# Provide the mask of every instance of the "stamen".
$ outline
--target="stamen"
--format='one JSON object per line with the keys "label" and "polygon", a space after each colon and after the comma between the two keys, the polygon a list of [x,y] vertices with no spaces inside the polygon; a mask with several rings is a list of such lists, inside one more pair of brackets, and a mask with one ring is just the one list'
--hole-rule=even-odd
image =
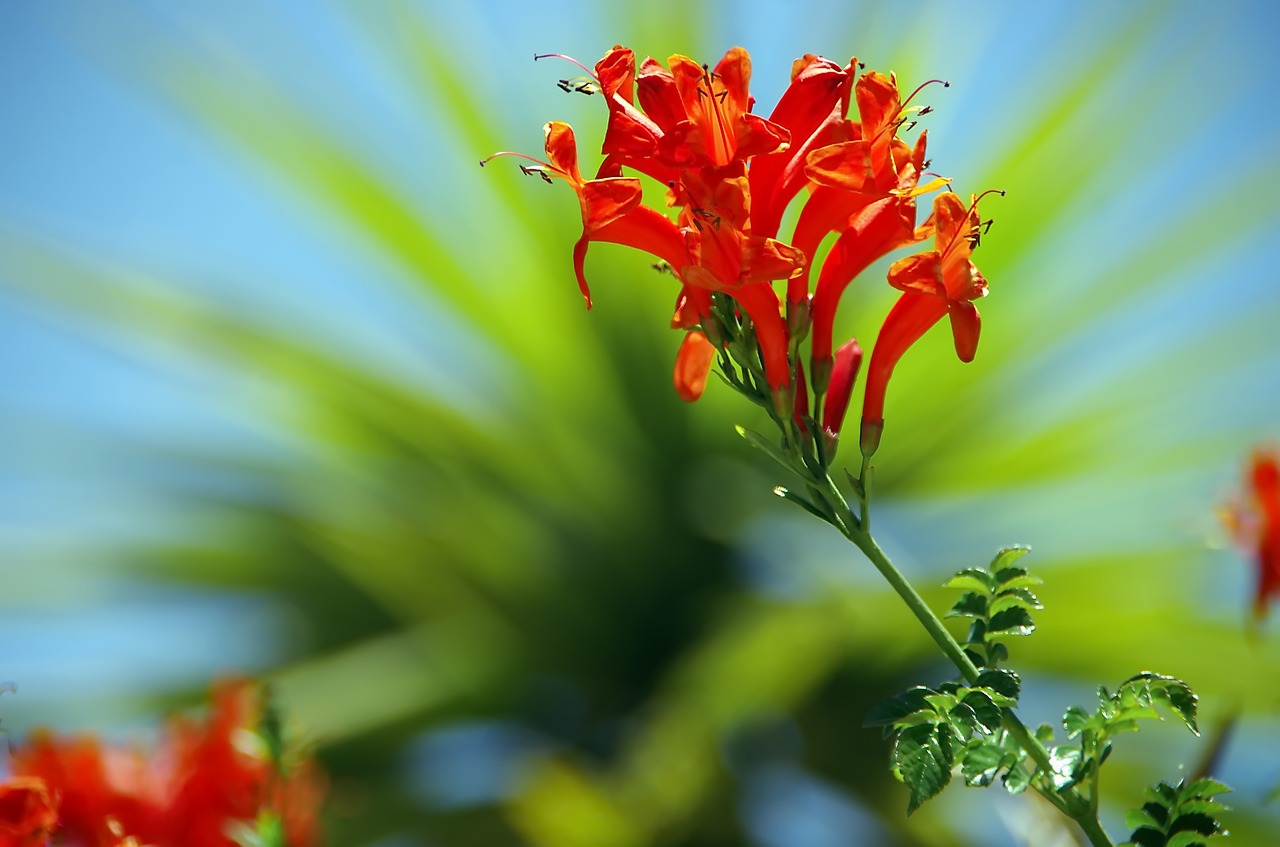
{"label": "stamen", "polygon": [[720,92],[715,91],[714,83],[719,75],[709,70],[709,65],[705,63],[702,66],[707,93],[698,88],[699,94],[711,100],[711,112],[715,125],[716,132],[714,157],[718,160],[721,156],[716,154],[722,154],[727,163],[731,156],[734,140],[727,120],[721,110],[728,92],[723,86]]}
{"label": "stamen", "polygon": [[545,183],[552,184],[552,179],[544,167],[538,166],[532,166],[520,165],[519,168],[524,175],[528,176],[537,174]]}
{"label": "stamen", "polygon": [[[969,243],[970,249],[975,249],[980,246],[982,235],[989,231],[994,219],[990,219],[985,222],[980,221],[971,227],[965,237]],[[990,194],[997,194],[1003,197],[1007,193],[1003,190],[997,189],[988,189],[973,199],[966,212],[966,219],[974,214],[978,204],[983,198]],[[947,251],[952,246],[948,243]],[[954,244],[954,238],[951,243]],[[959,237],[960,233],[955,236]]]}
{"label": "stamen", "polygon": [[969,211],[971,212],[983,198],[990,194],[997,194],[1002,197],[1006,196],[1006,191],[999,189],[988,189],[974,199],[970,206]]}
{"label": "stamen", "polygon": [[557,86],[563,91],[570,93],[580,93],[590,95],[602,91],[600,84],[594,78],[580,77],[558,79]]}
{"label": "stamen", "polygon": [[527,176],[537,175],[548,183],[552,183],[552,173],[568,179],[569,175],[563,172],[547,163],[526,154],[508,151],[501,151],[479,161],[482,167],[497,157],[513,157],[527,160],[534,163],[533,165],[519,165],[520,171]]}
{"label": "stamen", "polygon": [[489,162],[496,158],[503,157],[513,157],[525,159],[545,167],[550,167],[549,164],[526,154],[509,151],[502,151],[493,154],[480,161],[481,166],[485,165]]}
{"label": "stamen", "polygon": [[577,60],[564,54],[552,53],[547,54],[534,54],[534,61],[547,58],[558,58],[569,62],[579,67],[590,77],[598,82],[598,77],[596,77],[592,69],[587,67]]}
{"label": "stamen", "polygon": [[[898,109],[900,114],[914,98],[925,88],[929,85],[938,83],[949,89],[950,82],[945,80],[931,79],[919,85],[902,103]],[[925,107],[928,109],[931,107]]]}

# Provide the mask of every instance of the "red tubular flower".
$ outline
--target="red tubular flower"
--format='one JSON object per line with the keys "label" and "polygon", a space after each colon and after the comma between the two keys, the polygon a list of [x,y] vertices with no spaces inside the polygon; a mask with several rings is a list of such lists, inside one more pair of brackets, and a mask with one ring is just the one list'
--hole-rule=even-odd
{"label": "red tubular flower", "polygon": [[987,295],[987,282],[969,258],[977,243],[981,224],[977,209],[978,196],[966,207],[955,194],[942,193],[935,198],[933,219],[936,230],[935,250],[915,255],[894,263],[889,272],[888,278],[891,285],[905,292],[915,292],[938,296],[944,300],[951,320],[957,355],[963,362],[971,362],[976,352],[980,329],[980,316],[972,302]]}
{"label": "red tubular flower", "polygon": [[603,241],[631,246],[650,253],[679,268],[687,262],[682,237],[673,223],[663,215],[641,204],[642,188],[638,179],[615,176],[584,180],[578,166],[576,141],[571,126],[555,121],[545,124],[547,163],[517,153],[501,152],[486,158],[481,164],[502,156],[514,156],[535,161],[535,166],[521,166],[526,173],[537,173],[549,182],[557,178],[567,181],[578,194],[583,222],[583,234],[575,245],[573,255],[575,272],[582,295],[590,309],[591,297],[584,270],[587,247],[591,241]]}
{"label": "red tubular flower", "polygon": [[936,189],[948,181],[940,178],[918,185],[925,163],[927,134],[922,132],[913,148],[895,137],[906,105],[900,99],[896,78],[869,71],[858,80],[855,90],[862,125],[849,131],[856,138],[817,149],[806,158],[806,173],[819,186],[797,225],[795,245],[811,253],[830,231],[842,232],[823,264],[814,296],[812,358],[815,370],[831,359],[832,333],[837,307],[847,285],[873,262],[892,251],[928,237],[929,227],[916,229],[915,196]]}
{"label": "red tubular flower", "polygon": [[[912,147],[896,136],[911,110],[900,95],[896,78],[871,71],[856,79],[856,59],[843,66],[810,54],[793,63],[790,84],[767,119],[753,114],[750,57],[744,49],[733,47],[712,67],[675,54],[664,64],[649,58],[639,64],[631,50],[618,44],[589,70],[584,81],[560,80],[563,90],[603,93],[609,120],[601,148],[604,159],[594,180],[581,177],[572,130],[556,121],[547,125],[547,161],[522,170],[569,183],[579,196],[584,230],[574,250],[574,268],[581,291],[591,303],[583,266],[590,241],[609,241],[639,248],[662,259],[682,285],[671,326],[690,330],[700,327],[711,338],[685,336],[673,378],[680,396],[689,400],[701,394],[714,349],[726,339],[712,312],[712,294],[728,296],[749,324],[780,416],[807,399],[807,387],[790,385],[801,364],[790,357],[812,325],[812,371],[816,393],[822,394],[833,368],[831,347],[835,310],[848,283],[880,256],[933,235],[933,226],[916,227],[915,196],[947,184],[941,177],[920,185],[925,159],[925,134]],[[903,306],[883,332],[871,369],[886,375],[920,331],[923,311],[904,314]],[[625,168],[666,184],[676,220],[642,204],[640,180],[622,176]],[[951,303],[958,338],[976,338],[976,312],[965,307],[973,292],[952,291],[944,285],[944,305]],[[939,279],[955,280],[968,254],[939,235]],[[802,193],[806,197],[790,244],[777,238],[787,205]],[[909,305],[925,287],[922,271],[901,271],[895,279]],[[815,292],[810,293],[811,258],[832,232],[839,234],[821,267]],[[786,318],[774,282],[787,283]],[[857,101],[860,124],[848,120],[850,104]],[[833,417],[843,417],[847,398]]]}
{"label": "red tubular flower", "polygon": [[786,206],[808,182],[805,165],[808,154],[813,150],[841,139],[848,110],[856,58],[844,68],[811,53],[793,63],[791,81],[769,119],[788,131],[793,142],[787,149],[758,156],[752,161],[749,175],[754,213],[754,226],[757,234],[776,237]]}
{"label": "red tubular flower", "polygon": [[56,804],[43,780],[32,777],[16,777],[0,784],[0,847],[45,847],[57,824],[58,816]]}
{"label": "red tubular flower", "polygon": [[832,355],[834,323],[839,302],[848,284],[872,263],[894,249],[917,242],[919,233],[915,227],[915,205],[913,200],[891,197],[872,203],[853,216],[848,226],[835,241],[822,265],[812,304],[812,331],[811,354],[816,370],[819,362],[829,361]]}
{"label": "red tubular flower", "polygon": [[1249,496],[1246,503],[1233,503],[1223,516],[1228,528],[1232,531],[1241,547],[1254,556],[1257,569],[1253,607],[1254,620],[1261,622],[1266,616],[1271,600],[1280,594],[1280,455],[1277,451],[1260,449],[1252,456],[1249,473]]}
{"label": "red tubular flower", "polygon": [[976,353],[981,320],[972,301],[987,294],[987,282],[969,259],[978,238],[980,222],[977,211],[977,196],[968,208],[952,193],[942,193],[935,198],[932,220],[935,231],[935,250],[915,255],[894,263],[889,270],[889,283],[904,292],[882,324],[869,365],[862,417],[862,448],[867,455],[874,453],[882,431],[885,392],[894,368],[904,352],[944,315],[950,314],[957,353],[961,361],[970,362]]}

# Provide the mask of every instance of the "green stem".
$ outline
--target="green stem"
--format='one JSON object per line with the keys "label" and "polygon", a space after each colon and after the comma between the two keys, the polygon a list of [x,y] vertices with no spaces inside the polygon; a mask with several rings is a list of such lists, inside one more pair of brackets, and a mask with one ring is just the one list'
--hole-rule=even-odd
{"label": "green stem", "polygon": [[[912,585],[893,564],[870,535],[849,525],[843,532],[868,558],[908,607],[938,646],[969,683],[976,682],[981,672]],[[1098,821],[1094,804],[1073,789],[1069,796],[1063,796],[1049,789],[1038,788],[1041,794],[1063,813],[1075,820],[1093,847],[1114,847]],[[1004,727],[1035,762],[1039,773],[1053,773],[1048,752],[1010,708],[1002,710]]]}
{"label": "green stem", "polygon": [[1112,847],[1113,843],[1102,828],[1095,813],[1083,815],[1073,818],[1094,847]]}

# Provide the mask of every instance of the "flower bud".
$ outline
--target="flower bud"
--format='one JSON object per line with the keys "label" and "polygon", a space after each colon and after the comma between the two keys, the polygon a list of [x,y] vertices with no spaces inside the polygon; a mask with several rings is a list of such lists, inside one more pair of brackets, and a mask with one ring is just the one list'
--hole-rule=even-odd
{"label": "flower bud", "polygon": [[801,434],[808,438],[809,434],[805,419],[810,415],[808,388],[806,384],[802,362],[797,364],[797,369],[793,410],[793,419]]}
{"label": "flower bud", "polygon": [[716,348],[701,331],[691,331],[685,337],[677,354],[673,376],[673,382],[677,395],[686,402],[693,402],[700,398],[705,388],[712,363],[716,355]]}
{"label": "flower bud", "polygon": [[833,435],[838,435],[849,405],[853,388],[863,357],[862,349],[856,340],[851,339],[837,351],[833,365],[830,369],[829,385],[823,409],[823,428]]}
{"label": "flower bud", "polygon": [[807,295],[802,299],[795,301],[788,300],[786,312],[788,335],[793,344],[801,342],[808,334],[812,323],[811,308],[811,298]]}

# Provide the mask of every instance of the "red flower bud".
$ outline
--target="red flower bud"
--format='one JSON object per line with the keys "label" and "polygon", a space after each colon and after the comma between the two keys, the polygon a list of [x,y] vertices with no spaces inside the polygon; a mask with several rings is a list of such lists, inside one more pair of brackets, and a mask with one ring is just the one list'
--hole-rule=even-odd
{"label": "red flower bud", "polygon": [[831,373],[828,391],[823,408],[823,428],[833,436],[838,436],[849,405],[853,388],[863,357],[862,349],[856,340],[851,339],[837,351]]}
{"label": "red flower bud", "polygon": [[704,391],[711,366],[717,352],[716,348],[701,331],[691,331],[686,336],[678,352],[674,368],[673,381],[677,395],[686,402],[693,402],[699,399]]}

